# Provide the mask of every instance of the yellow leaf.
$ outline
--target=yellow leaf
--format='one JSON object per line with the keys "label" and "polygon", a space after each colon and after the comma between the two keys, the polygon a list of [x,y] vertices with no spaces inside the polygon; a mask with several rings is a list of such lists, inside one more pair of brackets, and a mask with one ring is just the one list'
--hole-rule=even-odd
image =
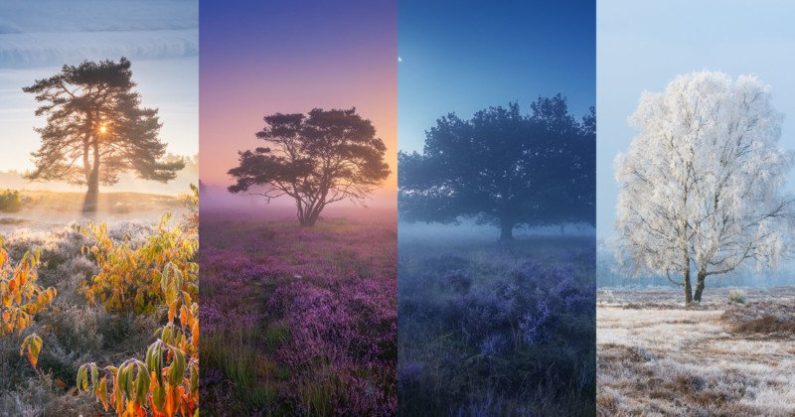
{"label": "yellow leaf", "polygon": [[42,339],[35,333],[33,333],[24,339],[21,347],[20,354],[26,354],[27,358],[33,367],[36,368],[38,362],[38,358],[42,348]]}

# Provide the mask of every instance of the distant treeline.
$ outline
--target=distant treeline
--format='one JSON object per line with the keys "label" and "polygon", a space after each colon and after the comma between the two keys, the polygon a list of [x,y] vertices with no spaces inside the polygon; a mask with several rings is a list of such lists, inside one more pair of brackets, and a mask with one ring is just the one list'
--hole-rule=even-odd
{"label": "distant treeline", "polygon": [[[645,275],[634,277],[620,272],[614,255],[604,241],[599,241],[597,248],[597,259],[596,280],[598,288],[619,287],[634,287],[638,288],[661,287],[679,288],[663,276]],[[715,288],[738,287],[749,287],[756,288],[795,285],[795,262],[790,262],[780,267],[777,271],[770,271],[756,272],[752,267],[744,270],[739,270],[713,280],[711,285]]]}

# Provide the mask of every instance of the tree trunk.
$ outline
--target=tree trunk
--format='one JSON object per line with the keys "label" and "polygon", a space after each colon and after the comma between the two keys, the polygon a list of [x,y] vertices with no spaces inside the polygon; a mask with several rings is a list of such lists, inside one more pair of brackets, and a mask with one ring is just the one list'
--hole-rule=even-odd
{"label": "tree trunk", "polygon": [[512,231],[513,233],[514,223],[506,221],[502,221],[500,227],[501,232],[500,235],[500,242],[509,242],[513,240],[513,236]]}
{"label": "tree trunk", "polygon": [[306,227],[313,227],[317,221],[317,217],[310,213],[307,213],[302,223],[301,222],[301,226]]}
{"label": "tree trunk", "polygon": [[300,226],[305,227],[307,227],[311,226],[310,221],[310,217],[307,209],[305,207],[303,208],[299,208],[298,214],[298,218]]}
{"label": "tree trunk", "polygon": [[684,266],[683,286],[685,294],[685,305],[688,306],[692,304],[693,298],[692,288],[691,284],[690,261],[689,252],[686,243],[682,247],[683,264]]}
{"label": "tree trunk", "polygon": [[688,252],[686,247],[684,251],[685,269],[683,279],[683,286],[685,294],[685,305],[688,306],[692,304],[693,298],[691,282],[690,265]]}
{"label": "tree trunk", "polygon": [[98,146],[94,145],[94,164],[87,180],[88,188],[85,198],[82,211],[85,213],[94,213],[97,211],[99,188],[99,153]]}
{"label": "tree trunk", "polygon": [[98,178],[92,172],[92,174],[89,180],[88,189],[85,196],[82,211],[85,213],[95,213],[97,210],[99,189],[98,186]]}
{"label": "tree trunk", "polygon": [[692,304],[693,300],[693,295],[690,277],[690,273],[689,268],[685,271],[683,282],[684,282],[685,302],[685,306]]}
{"label": "tree trunk", "polygon": [[703,271],[699,271],[697,274],[697,282],[695,291],[693,299],[696,303],[701,303],[703,291],[705,287],[705,283],[706,273]]}

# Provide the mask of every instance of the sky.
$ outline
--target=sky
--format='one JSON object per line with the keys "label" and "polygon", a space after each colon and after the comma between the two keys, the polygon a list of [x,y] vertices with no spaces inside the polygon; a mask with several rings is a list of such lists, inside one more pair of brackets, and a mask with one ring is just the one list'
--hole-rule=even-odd
{"label": "sky", "polygon": [[[607,239],[614,235],[615,211],[618,187],[613,175],[613,160],[619,152],[627,150],[635,133],[626,120],[634,111],[644,90],[659,92],[677,75],[702,70],[722,71],[734,77],[743,74],[754,74],[772,87],[773,106],[785,115],[781,143],[787,149],[795,150],[795,78],[791,75],[795,64],[795,26],[791,23],[795,12],[795,2],[780,0],[757,2],[746,0],[718,0],[700,1],[672,0],[653,2],[641,2],[629,0],[599,0],[597,14],[597,145],[597,238]],[[790,175],[789,191],[795,190],[795,175]]]}
{"label": "sky", "polygon": [[517,101],[524,112],[530,112],[529,104],[540,96],[550,96],[560,93],[568,98],[570,109],[578,119],[595,103],[595,8],[593,0],[487,2],[470,0],[452,1],[399,0],[398,46],[399,50],[398,79],[399,148],[404,151],[421,151],[425,138],[424,132],[434,125],[437,118],[452,112],[467,119],[480,109]]}
{"label": "sky", "polygon": [[[305,113],[316,107],[327,109],[355,107],[361,116],[372,121],[378,135],[387,145],[386,158],[393,172],[380,191],[373,193],[370,203],[395,206],[397,131],[397,67],[396,4],[394,0],[356,0],[334,3],[333,7],[323,0],[280,0],[269,2],[201,2],[200,38],[201,42],[201,124],[200,152],[202,156],[200,178],[206,189],[202,196],[202,205],[237,204],[247,197],[230,195],[224,188],[234,181],[226,172],[238,164],[238,151],[265,145],[254,134],[264,127],[263,116],[275,113]],[[264,205],[262,197],[249,197],[249,203],[255,200]]]}
{"label": "sky", "polygon": [[[63,64],[75,65],[85,60],[129,58],[132,63],[133,79],[138,85],[144,106],[159,108],[162,124],[161,139],[168,144],[168,152],[192,157],[198,153],[198,0],[77,0],[66,2],[58,0],[1,0],[0,5],[0,139],[0,171],[26,171],[33,168],[30,153],[39,147],[39,138],[32,128],[43,125],[44,121],[33,114],[37,104],[31,94],[23,93],[21,88],[32,84],[36,80],[57,74]],[[159,183],[147,182],[157,189]]]}

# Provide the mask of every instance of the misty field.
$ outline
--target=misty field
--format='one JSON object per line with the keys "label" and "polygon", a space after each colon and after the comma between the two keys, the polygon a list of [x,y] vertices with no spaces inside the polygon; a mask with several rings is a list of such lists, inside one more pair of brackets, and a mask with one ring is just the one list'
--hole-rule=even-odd
{"label": "misty field", "polygon": [[598,415],[607,417],[638,416],[795,416],[795,286],[766,289],[708,289],[700,305],[689,308],[682,307],[680,289],[635,290],[600,290],[598,294],[597,319],[598,371]]}
{"label": "misty field", "polygon": [[399,416],[443,416],[467,417],[490,416],[588,416],[594,414],[595,383],[594,310],[594,239],[586,237],[533,237],[517,240],[508,247],[499,245],[495,239],[470,233],[456,234],[456,228],[448,228],[447,233],[427,234],[421,237],[401,234],[399,241]]}
{"label": "misty field", "polygon": [[[30,190],[5,190],[4,193],[12,193],[16,191],[18,203],[9,205],[9,210],[0,205],[0,233],[9,233],[20,230],[33,231],[46,231],[63,227],[84,217],[81,211],[85,193]],[[183,215],[186,211],[183,199],[179,196],[128,192],[109,192],[99,195],[98,211],[89,218],[96,222],[120,223],[127,222],[138,222],[155,223],[166,210],[176,215]]]}
{"label": "misty field", "polygon": [[396,230],[393,212],[365,218],[360,215],[320,220],[315,227],[300,227],[293,217],[273,218],[250,212],[203,213],[201,231],[201,320],[203,328],[201,393],[203,414],[215,416],[234,415],[279,416],[394,416],[396,407]]}

